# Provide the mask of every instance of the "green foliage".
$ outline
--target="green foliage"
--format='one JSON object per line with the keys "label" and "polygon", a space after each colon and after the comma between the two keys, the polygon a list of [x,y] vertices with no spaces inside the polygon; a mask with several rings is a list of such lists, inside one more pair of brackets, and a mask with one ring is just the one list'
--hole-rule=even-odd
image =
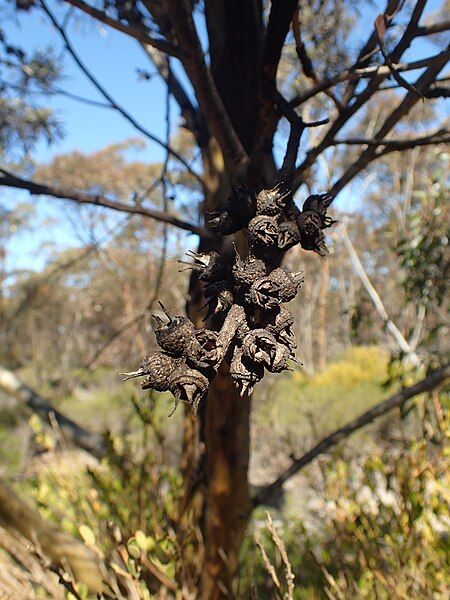
{"label": "green foliage", "polygon": [[426,304],[435,303],[440,305],[445,297],[447,284],[450,273],[448,191],[436,181],[428,192],[420,194],[418,207],[410,213],[408,218],[407,233],[400,241],[396,249],[403,270],[400,284],[405,290],[410,300],[417,299]]}
{"label": "green foliage", "polygon": [[[388,353],[379,347],[352,347],[345,351],[340,358],[330,363],[325,370],[310,377],[299,370],[276,381],[267,401],[255,403],[255,417],[262,426],[269,426],[281,436],[295,441],[311,435],[311,424],[315,438],[325,435],[380,401],[384,393],[381,386],[387,375]],[[302,447],[303,443],[295,445]],[[276,397],[276,402],[271,401]]]}
{"label": "green foliage", "polygon": [[[416,600],[424,598],[445,599],[446,571],[449,549],[446,531],[450,519],[447,466],[449,432],[444,394],[440,398],[424,396],[414,401],[412,415],[419,425],[415,437],[404,438],[396,444],[364,445],[364,455],[346,453],[346,461],[338,454],[320,459],[305,472],[307,488],[313,490],[307,513],[297,514],[292,507],[281,514],[275,526],[284,543],[295,578],[294,598],[312,600],[327,598],[398,598]],[[176,587],[185,583],[186,564],[192,565],[202,551],[201,541],[187,514],[185,523],[178,522],[178,504],[182,493],[180,475],[167,454],[167,403],[165,397],[154,397],[138,403],[132,399],[133,410],[123,412],[121,418],[128,420],[127,432],[117,432],[109,437],[107,456],[100,465],[87,466],[70,456],[70,466],[56,462],[51,471],[41,472],[20,486],[34,497],[43,515],[99,551],[117,576],[133,582],[144,599],[164,594],[165,584]],[[381,395],[381,383],[386,376],[387,354],[378,348],[360,347],[350,349],[324,371],[310,378],[294,373],[289,380],[291,388],[300,388],[303,394],[317,402],[322,394],[326,403],[339,391],[338,400],[348,396],[350,390],[374,390]],[[251,534],[247,535],[235,598],[273,598],[273,584]],[[261,537],[268,559],[275,569],[283,591],[286,586],[286,564],[271,532],[266,530],[257,511],[250,527]],[[106,393],[94,407],[97,415],[111,406]],[[107,370],[97,374],[99,388],[103,387]],[[354,407],[344,407],[336,401],[335,411],[354,411]],[[123,397],[114,403],[117,411],[121,402],[131,404]],[[194,579],[189,581],[190,590],[199,583]],[[82,588],[78,587],[81,598],[87,597]],[[318,417],[324,405],[316,408]],[[403,431],[412,431],[405,423]],[[92,422],[93,414],[84,417]]]}
{"label": "green foliage", "polygon": [[9,43],[3,29],[0,28],[0,150],[2,154],[11,153],[16,160],[21,152],[28,153],[37,142],[42,137],[50,143],[60,137],[62,133],[61,127],[58,121],[49,109],[39,106],[35,100],[35,92],[50,92],[60,77],[60,68],[56,57],[51,49],[40,50],[28,55],[23,49]]}
{"label": "green foliage", "polygon": [[[282,535],[295,576],[296,587],[294,597],[299,599],[334,598],[339,599],[356,598],[447,599],[449,590],[448,565],[450,554],[447,531],[450,518],[450,506],[448,466],[448,441],[450,432],[448,418],[442,410],[439,426],[442,432],[442,443],[438,446],[419,437],[406,440],[395,449],[388,448],[361,459],[355,459],[349,462],[334,458],[322,459],[321,466],[323,485],[317,492],[314,526],[296,518],[283,522]],[[271,583],[262,560],[256,556],[252,543],[248,538],[242,559],[249,569],[242,569],[241,587],[256,585],[256,597],[270,597]],[[283,566],[266,530],[265,546],[272,565],[279,571]]]}
{"label": "green foliage", "polygon": [[[167,409],[165,401],[160,403],[153,397],[140,403],[133,399],[128,403],[135,408],[135,421],[130,434],[121,434],[107,437],[107,453],[100,465],[86,465],[71,458],[70,469],[63,463],[55,462],[52,469],[35,475],[23,484],[22,489],[33,497],[44,517],[53,522],[105,556],[106,563],[119,579],[131,580],[139,590],[139,598],[147,600],[163,586],[175,587],[174,578],[186,553],[195,554],[198,543],[187,518],[183,536],[177,536],[173,525],[176,521],[181,490],[180,473],[167,461],[165,431],[160,426],[163,410]],[[77,591],[83,599],[87,597],[86,591],[77,585]]]}

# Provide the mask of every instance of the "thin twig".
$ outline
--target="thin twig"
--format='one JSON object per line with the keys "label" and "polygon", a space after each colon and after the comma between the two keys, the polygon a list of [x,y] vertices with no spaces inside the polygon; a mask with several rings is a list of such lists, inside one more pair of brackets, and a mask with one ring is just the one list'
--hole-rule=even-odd
{"label": "thin twig", "polygon": [[285,568],[285,576],[287,584],[287,592],[284,596],[284,600],[293,600],[294,587],[294,582],[295,576],[292,571],[292,567],[287,554],[283,540],[279,536],[269,512],[266,512],[266,523],[272,537],[272,539],[280,554],[280,556]]}
{"label": "thin twig", "polygon": [[[305,43],[304,43],[301,35],[300,20],[300,9],[297,7],[292,23],[292,31],[293,31],[297,54],[303,69],[304,74],[314,82],[317,84],[319,80],[312,61],[308,53]],[[343,106],[340,101],[331,90],[327,89],[323,91],[333,102],[338,110],[341,110]]]}
{"label": "thin twig", "polygon": [[349,138],[341,140],[335,140],[330,144],[331,146],[342,145],[363,145],[389,148],[392,150],[401,150],[408,149],[413,147],[431,144],[445,143],[450,141],[450,132],[444,128],[442,128],[431,134],[421,137],[409,139],[379,139],[373,138],[369,139],[363,138]]}
{"label": "thin twig", "polygon": [[[399,121],[405,117],[419,100],[420,96],[414,91],[409,91],[403,98],[392,112],[388,115],[383,123],[374,136],[375,139],[382,139],[386,137]],[[335,195],[358,174],[372,161],[378,158],[383,154],[377,154],[377,148],[369,146],[360,155],[347,169],[333,185],[329,192]],[[418,78],[414,83],[414,88],[423,96],[445,66],[447,62],[447,56],[441,52],[440,59],[426,69]],[[383,153],[387,153],[391,150],[386,147]],[[450,56],[450,46],[446,53]]]}
{"label": "thin twig", "polygon": [[280,591],[281,585],[274,567],[271,563],[269,558],[266,552],[263,544],[260,538],[256,537],[255,541],[261,553],[262,558],[264,566],[272,581],[274,586],[277,597],[281,600],[283,600]]}
{"label": "thin twig", "polygon": [[[163,246],[154,290],[151,299],[140,313],[128,321],[118,330],[113,333],[85,364],[83,368],[91,369],[95,363],[111,344],[133,326],[141,321],[149,311],[151,311],[160,294],[160,291],[164,275],[165,266],[167,258],[168,236],[167,226],[165,225],[163,231]],[[170,158],[170,154],[167,150],[163,165],[160,179],[163,191],[163,204],[166,213],[168,207],[167,184],[166,178],[168,166]],[[170,136],[170,85],[167,86],[166,109],[166,138],[168,143]]]}
{"label": "thin twig", "polygon": [[58,22],[44,0],[40,0],[43,9],[59,33],[64,42],[66,48],[80,69],[105,99],[110,103],[111,107],[118,112],[141,133],[151,140],[170,152],[189,172],[195,178],[203,185],[203,181],[199,174],[195,172],[187,162],[178,152],[173,149],[168,147],[162,140],[153,134],[139,123],[133,116],[114,100],[114,99],[98,81],[80,58],[70,41],[65,31]]}
{"label": "thin twig", "polygon": [[409,91],[417,93],[422,99],[423,97],[417,89],[405,79],[402,77],[393,64],[391,59],[388,53],[385,48],[383,41],[384,35],[387,29],[385,21],[383,15],[379,15],[375,20],[375,30],[377,34],[377,38],[380,49],[386,64],[390,70],[393,77],[400,87],[403,87]]}

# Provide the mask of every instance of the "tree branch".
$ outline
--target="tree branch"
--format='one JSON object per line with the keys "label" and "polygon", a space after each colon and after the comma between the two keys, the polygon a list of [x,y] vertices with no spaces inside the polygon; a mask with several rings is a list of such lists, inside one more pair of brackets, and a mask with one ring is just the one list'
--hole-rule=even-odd
{"label": "tree branch", "polygon": [[63,27],[59,25],[55,17],[46,4],[44,0],[40,0],[44,11],[46,13],[63,40],[66,48],[80,69],[104,98],[107,100],[111,107],[118,112],[136,129],[146,137],[170,152],[189,172],[192,176],[196,178],[203,187],[203,181],[199,174],[197,174],[182,156],[163,141],[140,124],[133,116],[114,100],[114,99],[98,81],[82,61],[69,40]]}
{"label": "tree branch", "polygon": [[[296,107],[302,104],[319,93],[324,92],[329,88],[348,80],[356,80],[381,76],[388,76],[390,73],[390,68],[385,65],[377,65],[353,70],[347,69],[330,78],[323,80],[304,92],[304,93],[293,98],[289,102],[292,107]],[[416,70],[431,66],[441,61],[442,57],[449,58],[450,54],[447,49],[437,54],[420,60],[404,63],[391,63],[397,72],[402,72]]]}
{"label": "tree branch", "polygon": [[399,348],[410,358],[411,362],[414,366],[420,365],[420,360],[398,328],[389,316],[379,295],[369,278],[359,258],[347,232],[345,221],[341,225],[341,238],[347,250],[354,268],[369,296],[378,313],[383,321],[384,326],[389,332],[394,339]]}
{"label": "tree branch", "polygon": [[[410,139],[391,139],[385,140],[381,139],[349,138],[341,140],[335,140],[330,144],[331,146],[344,145],[363,145],[386,148],[389,152],[398,151],[409,149],[419,146],[442,143],[446,143],[450,141],[450,132],[446,129],[441,129],[429,135]],[[380,154],[381,155],[385,154],[383,150]]]}
{"label": "tree branch", "polygon": [[127,25],[110,17],[107,13],[92,6],[81,0],[64,0],[69,4],[77,8],[97,20],[113,28],[134,38],[143,44],[149,45],[166,54],[173,56],[177,56],[177,50],[175,46],[166,40],[162,39],[156,39],[150,36],[144,29],[134,25]]}
{"label": "tree branch", "polygon": [[[272,0],[271,8],[263,50],[262,63],[263,74],[268,81],[275,87],[278,67],[286,37],[289,31],[298,4],[296,0]],[[269,99],[272,99],[271,93]]]}
{"label": "tree branch", "polygon": [[[388,56],[388,60],[391,64],[397,62],[410,45],[414,37],[414,33],[424,10],[427,0],[417,0],[416,4],[414,8],[407,26],[399,41]],[[404,5],[404,1],[388,2],[388,7],[384,14],[379,15],[387,27],[392,21],[395,14],[401,11]],[[352,98],[355,90],[356,84],[353,82],[348,85],[344,95],[344,103],[347,104]],[[376,20],[375,26],[371,42],[373,45],[371,52],[376,48],[378,34],[376,28]],[[363,95],[367,95],[370,91],[370,97],[373,93],[368,84],[367,89],[363,91]],[[363,64],[367,64],[370,59],[370,53],[363,60]],[[375,87],[376,90],[380,82]]]}
{"label": "tree branch", "polygon": [[[374,139],[380,140],[385,137],[402,118],[407,115],[413,106],[417,103],[420,98],[416,90],[423,96],[426,91],[436,78],[447,62],[447,58],[450,54],[450,50],[448,48],[446,53],[441,53],[441,58],[432,66],[428,67],[418,79],[414,83],[414,91],[409,91],[404,97],[397,107],[394,109],[374,136]],[[373,160],[379,157],[377,154],[377,146],[370,146],[361,153],[359,157],[343,174],[333,185],[329,193],[336,194]],[[386,147],[384,153],[388,152],[390,148]]]}
{"label": "tree branch", "polygon": [[[169,85],[167,63],[167,55],[175,57],[178,57],[178,51],[175,45],[169,41],[164,39],[155,39],[148,35],[146,31],[137,24],[133,23],[124,24],[108,16],[106,13],[91,6],[81,0],[64,0],[92,17],[105,24],[134,38],[140,42],[145,52],[157,69],[159,73],[166,83]],[[199,124],[198,112],[193,106],[180,81],[172,72],[170,78],[170,91],[180,107],[182,115],[185,119],[188,128],[197,138],[200,129]],[[151,14],[161,31],[163,31],[161,25],[155,18],[155,14]]]}
{"label": "tree branch", "polygon": [[[376,49],[377,41],[377,34],[374,26],[373,31],[365,44],[359,53],[355,62],[349,70],[351,71],[369,66],[370,61],[373,53]],[[394,15],[399,9],[401,6],[401,0],[388,0],[384,11],[382,15],[387,27],[391,26]],[[357,82],[357,80],[350,79],[345,91],[344,96],[345,102],[347,102],[354,92]]]}
{"label": "tree branch", "polygon": [[243,146],[236,133],[217,89],[210,71],[205,62],[205,58],[192,16],[191,4],[186,0],[166,0],[171,20],[177,39],[181,53],[181,60],[185,70],[194,88],[202,112],[211,132],[217,140],[221,148],[226,162],[232,171],[239,173],[244,169],[248,161],[248,157]]}
{"label": "tree branch", "polygon": [[258,164],[261,153],[271,147],[279,116],[276,109],[276,101],[277,91],[276,80],[278,68],[285,40],[292,22],[298,4],[297,0],[272,0],[270,13],[264,43],[261,62],[261,85],[258,135],[252,155],[252,162]]}
{"label": "tree branch", "polygon": [[[321,141],[314,147],[309,150],[304,160],[297,170],[293,186],[294,190],[304,181],[304,173],[308,171],[318,156],[329,147],[330,143],[334,140],[336,135],[348,122],[371,98],[385,78],[385,75],[381,75],[377,74],[370,79],[363,91],[353,98],[353,91],[348,97],[344,96],[344,108],[340,111],[338,116],[325,133]],[[422,13],[425,4],[424,0],[418,0],[404,33],[392,51],[389,55],[389,59],[393,65],[397,63],[402,55],[408,48],[413,38],[413,32]],[[352,104],[349,100],[353,100]]]}
{"label": "tree branch", "polygon": [[375,28],[377,33],[378,43],[381,53],[385,61],[386,66],[389,68],[392,76],[398,84],[399,86],[403,87],[409,91],[413,91],[420,96],[420,94],[407,80],[403,78],[400,74],[395,68],[389,55],[384,45],[384,36],[387,29],[386,25],[381,14],[375,20]]}
{"label": "tree branch", "polygon": [[310,450],[298,459],[293,460],[291,465],[272,483],[259,491],[253,499],[253,508],[265,503],[280,490],[284,483],[319,456],[323,454],[356,431],[367,425],[377,418],[396,408],[400,407],[409,399],[421,393],[431,391],[450,377],[450,365],[447,365],[433,372],[417,383],[402,390],[364,413],[354,420],[345,425],[323,439]]}
{"label": "tree branch", "polygon": [[[197,106],[194,106],[179,78],[178,78],[171,68],[169,77],[168,57],[157,49],[146,44],[142,44],[143,49],[158,71],[161,77],[169,87],[171,93],[178,104],[187,127],[194,135],[199,146],[202,147],[208,138],[208,132],[199,110]],[[144,0],[144,5],[161,32],[169,41],[174,38],[166,5],[162,3],[156,3],[149,0]]]}
{"label": "tree branch", "polygon": [[418,37],[431,35],[444,32],[450,29],[450,21],[448,20],[440,23],[434,23],[434,24],[417,27],[415,31],[415,37]]}
{"label": "tree branch", "polygon": [[137,214],[157,220],[190,232],[203,238],[211,238],[212,234],[207,228],[195,225],[191,223],[184,221],[165,211],[156,210],[139,205],[131,205],[99,196],[92,195],[80,192],[76,192],[57,187],[38,183],[21,178],[1,168],[0,171],[5,176],[0,176],[0,186],[3,186],[27,190],[33,195],[44,195],[81,204],[87,204],[99,206],[130,214]]}
{"label": "tree branch", "polygon": [[280,92],[275,90],[273,96],[279,112],[288,120],[291,128],[284,158],[280,173],[280,177],[289,188],[291,186],[295,170],[295,165],[298,153],[301,137],[305,128],[310,128],[323,125],[329,122],[328,118],[312,122],[305,122],[301,116],[297,114]]}
{"label": "tree branch", "polygon": [[85,450],[95,457],[100,459],[105,455],[106,449],[102,436],[88,431],[81,427],[52,406],[50,402],[39,396],[35,391],[19,381],[19,380],[13,372],[0,366],[0,389],[7,394],[15,397],[23,403],[30,409],[51,425],[56,421],[65,439],[69,441],[76,446]]}
{"label": "tree branch", "polygon": [[203,145],[203,139],[207,139],[206,131],[198,110],[193,105],[181,82],[171,70],[169,75],[168,61],[167,56],[148,44],[142,44],[143,49],[152,62],[161,77],[169,88],[170,92],[180,108],[181,114],[185,121],[187,128],[191,131],[200,147]]}
{"label": "tree branch", "polygon": [[[302,39],[300,23],[300,8],[297,6],[292,23],[292,27],[296,48],[296,52],[302,66],[304,74],[316,84],[320,81],[319,80],[312,61],[309,55],[305,44]],[[334,93],[328,89],[323,90],[326,95],[332,100],[338,110],[340,110],[343,106],[339,99],[335,95]]]}

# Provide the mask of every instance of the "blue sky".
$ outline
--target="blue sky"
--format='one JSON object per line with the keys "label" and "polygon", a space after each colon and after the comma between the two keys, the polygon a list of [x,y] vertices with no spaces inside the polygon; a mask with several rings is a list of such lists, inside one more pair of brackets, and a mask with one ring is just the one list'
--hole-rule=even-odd
{"label": "blue sky", "polygon": [[[75,12],[76,18],[72,20],[69,29],[70,38],[84,62],[119,104],[123,104],[134,117],[154,134],[163,138],[165,125],[165,88],[157,75],[148,81],[138,78],[137,67],[153,72],[152,65],[136,42],[124,35],[87,19]],[[53,109],[63,124],[65,135],[60,142],[50,147],[43,143],[39,144],[33,156],[41,162],[49,161],[53,156],[76,149],[89,152],[136,135],[137,131],[115,111],[85,105],[61,96],[55,96],[44,102]],[[48,251],[39,247],[45,239],[49,239],[58,247],[76,244],[80,242],[74,235],[70,219],[66,219],[64,215],[69,210],[65,204],[34,199],[40,218],[48,220],[45,232],[40,228],[24,233],[9,246],[9,268],[41,268],[48,256]],[[57,33],[41,12],[33,10],[28,13],[22,13],[16,22],[8,22],[5,28],[9,39],[28,50],[52,47],[57,54],[61,51],[61,41]],[[66,57],[64,61],[64,79],[60,86],[68,91],[91,99],[102,100],[99,94],[70,58]],[[352,34],[352,41],[357,49],[364,40],[383,2],[364,3],[359,28]],[[148,142],[146,149],[139,154],[139,160],[151,162],[161,160],[164,152],[155,143]],[[421,39],[405,57],[411,59],[420,54],[431,54],[436,51],[427,40]],[[0,201],[10,205],[18,201],[29,201],[28,194],[9,191],[0,191]],[[67,9],[61,10],[61,4],[54,1],[48,1],[49,6],[61,19]],[[342,207],[347,208],[350,191],[338,198]],[[434,11],[441,3],[435,0],[427,4],[427,13]],[[178,114],[175,106],[172,114]]]}

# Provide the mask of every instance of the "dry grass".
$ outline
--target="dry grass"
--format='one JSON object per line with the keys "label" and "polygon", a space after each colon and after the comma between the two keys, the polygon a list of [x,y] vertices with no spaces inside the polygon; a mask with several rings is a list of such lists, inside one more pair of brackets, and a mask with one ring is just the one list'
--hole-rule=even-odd
{"label": "dry grass", "polygon": [[34,550],[33,546],[24,538],[18,534],[13,534],[0,527],[0,600],[35,600],[45,598],[53,600],[64,600],[64,590],[58,582],[58,577],[47,569],[45,562]]}

